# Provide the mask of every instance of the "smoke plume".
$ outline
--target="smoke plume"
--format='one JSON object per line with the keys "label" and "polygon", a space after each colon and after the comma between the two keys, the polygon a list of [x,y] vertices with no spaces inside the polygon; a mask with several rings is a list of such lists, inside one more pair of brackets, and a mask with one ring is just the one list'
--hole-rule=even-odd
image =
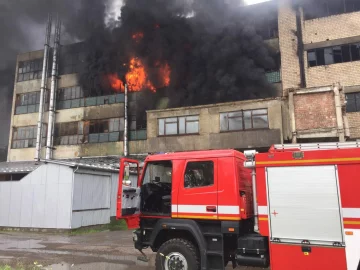
{"label": "smoke plume", "polygon": [[[141,109],[137,114],[145,116],[144,110],[155,109],[160,98],[165,94],[169,99],[169,106],[178,106],[195,105],[274,96],[274,90],[265,79],[265,70],[274,68],[273,56],[256,31],[246,13],[234,8],[233,0],[123,0],[120,19],[114,19],[114,14],[119,13],[114,7],[119,6],[120,0],[0,0],[0,35],[2,39],[0,46],[0,90],[2,94],[0,124],[8,131],[14,82],[16,57],[18,53],[43,48],[45,24],[49,12],[58,12],[63,22],[62,44],[84,41],[87,58],[84,71],[78,76],[85,91],[102,91],[111,88],[111,91],[122,91],[121,83],[133,80],[137,85],[130,84],[133,90],[141,90],[137,107]],[[0,144],[7,144],[8,132],[2,132],[0,136]],[[142,78],[134,77],[131,72],[143,74]],[[113,83],[110,76],[121,81]],[[108,78],[108,83],[104,83],[104,78]]]}
{"label": "smoke plume", "polygon": [[65,42],[73,42],[85,39],[98,27],[103,27],[105,12],[107,1],[85,0],[14,0],[0,0],[0,34],[1,38],[0,47],[0,91],[1,95],[0,104],[1,109],[0,118],[0,126],[4,128],[0,135],[0,147],[4,147],[8,142],[10,118],[15,72],[16,57],[18,53],[42,49],[44,45],[45,35],[45,25],[49,11],[53,13],[58,12],[64,24],[62,40]]}
{"label": "smoke plume", "polygon": [[[138,116],[145,115],[144,110],[155,109],[160,94],[154,94],[153,88],[166,93],[169,98],[169,107],[195,105],[267,97],[274,95],[274,90],[265,77],[265,70],[274,68],[275,64],[272,54],[256,31],[248,16],[225,1],[213,0],[125,0],[121,12],[121,18],[118,26],[110,29],[98,29],[89,40],[89,46],[87,68],[81,76],[81,81],[85,90],[97,91],[104,87],[104,78],[107,74],[111,74],[110,83],[116,90],[122,90],[122,83],[127,82],[132,79],[132,59],[137,59],[146,72],[147,80],[143,80],[143,86],[138,103]],[[169,84],[165,84],[162,69],[167,64],[171,70]],[[115,75],[119,78],[120,82],[116,84],[113,80]]]}

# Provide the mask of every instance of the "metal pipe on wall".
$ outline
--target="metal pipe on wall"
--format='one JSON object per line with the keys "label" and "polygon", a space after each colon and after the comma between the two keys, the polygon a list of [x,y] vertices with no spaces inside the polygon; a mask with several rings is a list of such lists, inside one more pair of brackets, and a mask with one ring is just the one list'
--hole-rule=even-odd
{"label": "metal pipe on wall", "polygon": [[61,21],[58,15],[56,24],[55,33],[54,45],[53,58],[52,72],[51,87],[49,107],[49,114],[48,127],[47,138],[46,155],[46,159],[52,159],[53,151],[53,141],[55,117],[55,95],[57,90],[58,70],[58,59],[60,46],[61,26]]}
{"label": "metal pipe on wall", "polygon": [[128,88],[127,84],[125,84],[125,88],[124,93],[125,97],[124,108],[124,137],[123,141],[124,145],[124,156],[127,157],[128,155]]}
{"label": "metal pipe on wall", "polygon": [[42,76],[40,94],[39,112],[37,126],[36,150],[35,156],[35,160],[39,161],[41,158],[42,135],[43,118],[44,110],[44,103],[45,95],[47,88],[48,69],[48,65],[50,46],[49,47],[51,34],[52,24],[52,18],[51,14],[49,14],[47,24],[45,36],[44,53]]}

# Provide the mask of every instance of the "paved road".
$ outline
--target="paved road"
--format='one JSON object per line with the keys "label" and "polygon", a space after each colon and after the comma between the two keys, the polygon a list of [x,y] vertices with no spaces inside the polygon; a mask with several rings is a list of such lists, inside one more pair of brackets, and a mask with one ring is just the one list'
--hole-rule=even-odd
{"label": "paved road", "polygon": [[[69,269],[108,270],[126,270],[137,270],[154,269],[154,254],[149,251],[146,252],[151,260],[148,264],[137,260],[138,253],[133,247],[131,231],[123,231],[109,232],[104,232],[75,236],[26,233],[0,233],[0,264],[8,264],[15,266],[20,263],[23,265],[34,266],[34,262],[43,265],[44,269],[61,270]],[[237,269],[253,269],[255,268],[244,268]]]}

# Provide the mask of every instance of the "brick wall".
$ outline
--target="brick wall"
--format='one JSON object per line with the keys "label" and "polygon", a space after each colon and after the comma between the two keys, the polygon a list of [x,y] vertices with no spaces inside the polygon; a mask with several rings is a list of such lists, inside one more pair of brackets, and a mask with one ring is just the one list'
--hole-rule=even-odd
{"label": "brick wall", "polygon": [[[326,66],[309,67],[305,68],[307,87],[317,87],[331,85],[335,83],[339,83],[343,86],[349,86],[360,85],[360,60],[355,62],[351,62],[338,64],[334,64]],[[307,56],[305,56],[306,62],[307,65]]]}
{"label": "brick wall", "polygon": [[359,139],[360,137],[360,112],[356,112],[352,113],[347,113],[348,121],[349,121],[350,133],[350,138],[353,139]]}
{"label": "brick wall", "polygon": [[332,128],[337,126],[336,117],[336,113],[334,97],[334,92],[322,92],[320,93],[316,93],[302,94],[294,95],[295,120],[296,124],[296,130],[301,131],[316,129],[328,128]]}
{"label": "brick wall", "polygon": [[279,42],[281,54],[281,63],[282,79],[284,95],[287,95],[287,89],[291,88],[295,88],[295,89],[300,87],[300,68],[299,61],[297,53],[297,44],[298,40],[296,34],[296,16],[295,12],[291,7],[291,0],[280,0],[279,3],[280,4],[278,21],[279,23]]}
{"label": "brick wall", "polygon": [[310,20],[305,20],[303,24],[303,39],[305,44],[325,41],[350,37],[356,36],[360,36],[360,12],[354,12],[352,13],[348,13],[321,18]]}

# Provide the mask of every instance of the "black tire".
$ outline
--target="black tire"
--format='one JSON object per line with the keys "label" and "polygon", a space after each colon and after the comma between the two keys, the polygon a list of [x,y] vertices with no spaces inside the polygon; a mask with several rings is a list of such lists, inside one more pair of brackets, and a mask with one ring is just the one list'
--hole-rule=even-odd
{"label": "black tire", "polygon": [[200,268],[199,257],[197,248],[189,241],[183,239],[179,239],[175,238],[168,241],[161,245],[158,251],[156,256],[156,260],[155,264],[156,270],[164,270],[165,268],[164,261],[165,263],[166,256],[174,252],[179,253],[184,256],[187,262],[188,266],[188,270],[199,270]]}

